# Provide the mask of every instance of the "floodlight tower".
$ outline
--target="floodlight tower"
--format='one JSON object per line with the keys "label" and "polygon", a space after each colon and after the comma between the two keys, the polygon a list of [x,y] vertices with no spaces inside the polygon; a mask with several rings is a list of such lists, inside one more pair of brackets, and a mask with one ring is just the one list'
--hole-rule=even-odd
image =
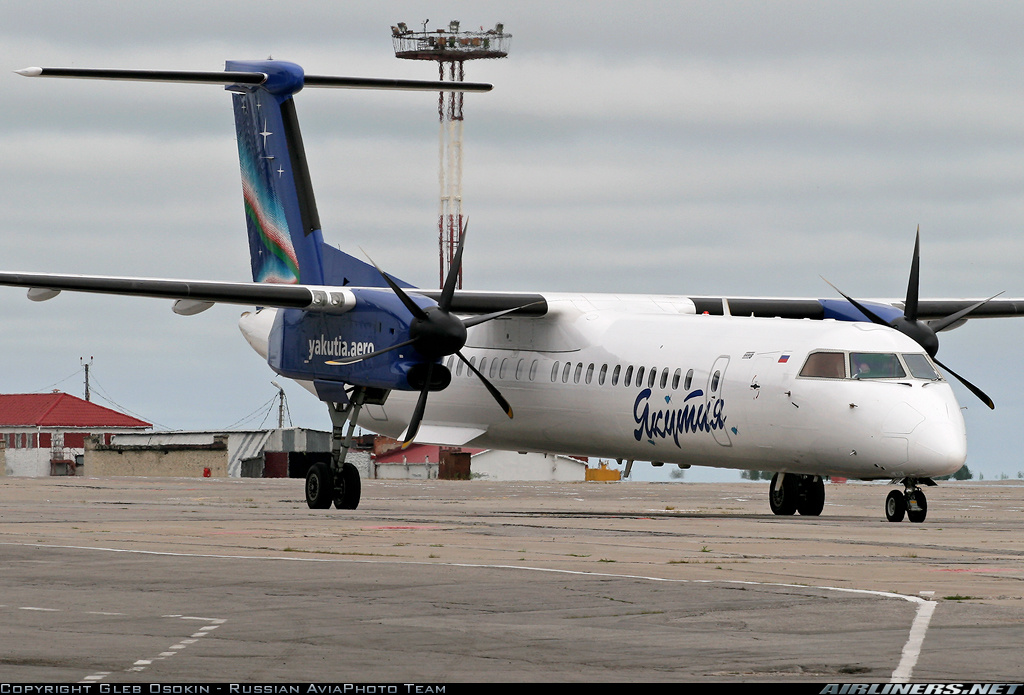
{"label": "floodlight tower", "polygon": [[[468,60],[487,58],[503,58],[507,56],[511,35],[504,32],[503,24],[497,23],[493,29],[476,31],[460,31],[460,21],[450,21],[448,28],[428,32],[426,27],[428,20],[423,22],[421,31],[412,31],[404,22],[391,27],[396,58],[435,61],[438,65],[439,79],[456,82],[464,82],[464,63]],[[439,132],[439,170],[440,200],[438,220],[440,267],[440,287],[453,263],[463,229],[462,188],[463,93],[440,91],[438,100]],[[458,268],[458,288],[462,287],[462,269]]]}

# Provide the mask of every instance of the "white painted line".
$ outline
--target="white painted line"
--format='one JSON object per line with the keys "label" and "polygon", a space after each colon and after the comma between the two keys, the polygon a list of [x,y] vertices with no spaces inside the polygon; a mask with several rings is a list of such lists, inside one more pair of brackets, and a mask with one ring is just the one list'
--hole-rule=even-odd
{"label": "white painted line", "polygon": [[19,608],[21,610],[31,611],[48,612],[60,612],[60,609],[40,607],[24,606]]}
{"label": "white painted line", "polygon": [[909,682],[916,664],[920,655],[921,649],[928,626],[937,604],[932,601],[921,602],[918,608],[917,614],[911,628],[908,640],[904,646],[900,662],[892,676],[891,683],[904,683]]}

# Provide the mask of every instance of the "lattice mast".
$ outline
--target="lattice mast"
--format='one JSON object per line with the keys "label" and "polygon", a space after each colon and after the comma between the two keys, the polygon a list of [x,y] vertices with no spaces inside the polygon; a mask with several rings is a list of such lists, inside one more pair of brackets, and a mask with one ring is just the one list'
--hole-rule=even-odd
{"label": "lattice mast", "polygon": [[[452,20],[447,28],[427,32],[427,21],[423,22],[422,31],[411,31],[404,22],[391,27],[396,58],[415,60],[430,60],[438,63],[439,81],[464,82],[464,63],[468,60],[506,57],[511,37],[500,22],[491,30],[460,31],[460,21]],[[444,280],[453,263],[463,229],[462,190],[463,111],[463,92],[440,91],[438,101],[439,131],[439,168],[438,173],[440,192],[438,219],[439,257],[439,286],[443,286]],[[458,268],[458,288],[462,288],[462,269]]]}

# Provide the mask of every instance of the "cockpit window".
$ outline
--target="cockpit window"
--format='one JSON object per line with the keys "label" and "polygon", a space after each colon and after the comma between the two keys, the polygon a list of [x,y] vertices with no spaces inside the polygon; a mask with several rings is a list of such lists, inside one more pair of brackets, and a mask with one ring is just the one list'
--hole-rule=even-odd
{"label": "cockpit window", "polygon": [[941,378],[936,372],[925,354],[903,354],[902,356],[904,361],[914,377],[917,378],[931,380],[940,380]]}
{"label": "cockpit window", "polygon": [[838,352],[816,352],[810,354],[800,372],[800,376],[806,377],[843,379],[846,375],[845,364],[845,354]]}
{"label": "cockpit window", "polygon": [[907,375],[895,353],[850,353],[850,364],[851,376],[855,379],[903,378]]}

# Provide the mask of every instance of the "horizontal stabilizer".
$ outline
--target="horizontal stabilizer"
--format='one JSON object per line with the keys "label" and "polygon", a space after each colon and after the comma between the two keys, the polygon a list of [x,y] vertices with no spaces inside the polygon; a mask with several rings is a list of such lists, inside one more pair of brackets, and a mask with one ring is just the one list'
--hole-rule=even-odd
{"label": "horizontal stabilizer", "polygon": [[259,85],[266,81],[268,75],[257,72],[219,71],[184,71],[74,68],[52,68],[30,67],[15,72],[21,75],[31,77],[43,77],[158,82],[175,82],[217,84],[225,85],[240,84]]}
{"label": "horizontal stabilizer", "polygon": [[[134,81],[194,83],[228,85],[263,85],[269,76],[263,72],[235,71],[139,70],[135,69],[56,68],[29,67],[14,72],[27,77],[42,77]],[[312,75],[304,75],[303,87],[316,88],[368,89],[416,91],[488,92],[494,87],[489,83],[456,82]]]}

